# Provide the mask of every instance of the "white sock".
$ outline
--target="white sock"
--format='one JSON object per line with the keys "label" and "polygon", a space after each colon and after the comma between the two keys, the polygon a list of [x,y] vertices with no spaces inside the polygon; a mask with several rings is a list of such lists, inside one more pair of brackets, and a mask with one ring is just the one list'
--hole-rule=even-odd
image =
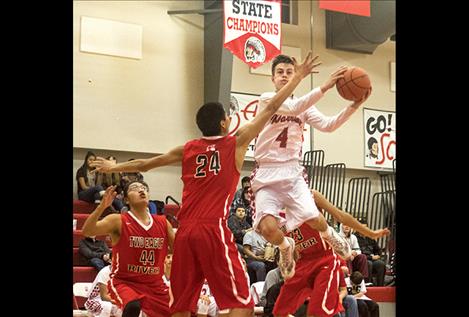
{"label": "white sock", "polygon": [[284,236],[282,243],[278,245],[279,249],[282,250],[283,250],[289,247],[290,245],[290,244]]}

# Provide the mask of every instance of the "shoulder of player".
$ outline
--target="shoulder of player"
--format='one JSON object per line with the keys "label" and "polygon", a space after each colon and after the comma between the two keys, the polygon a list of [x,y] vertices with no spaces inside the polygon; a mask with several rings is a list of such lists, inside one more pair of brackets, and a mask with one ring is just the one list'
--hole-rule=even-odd
{"label": "shoulder of player", "polygon": [[259,100],[271,99],[271,98],[275,96],[276,93],[274,92],[265,92],[260,95]]}

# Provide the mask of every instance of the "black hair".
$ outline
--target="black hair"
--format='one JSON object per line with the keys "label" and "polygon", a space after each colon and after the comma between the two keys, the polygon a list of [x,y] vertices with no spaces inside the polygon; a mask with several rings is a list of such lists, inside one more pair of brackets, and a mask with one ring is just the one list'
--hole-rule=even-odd
{"label": "black hair", "polygon": [[275,247],[274,250],[274,263],[277,263],[278,265],[280,256],[280,251],[279,247]]}
{"label": "black hair", "polygon": [[196,122],[198,127],[201,131],[204,136],[216,136],[221,135],[221,130],[220,121],[225,120],[226,114],[222,104],[218,102],[208,102],[201,106],[198,111],[196,115]]}
{"label": "black hair", "polygon": [[[79,169],[82,169],[84,177],[85,182],[87,185],[88,181],[88,176],[87,178],[88,171],[88,167],[87,162],[89,157],[92,156],[96,157],[96,156],[93,152],[89,151],[88,151],[85,157],[84,161],[82,165]],[[78,172],[77,170],[76,178],[78,186],[78,188],[81,188],[78,181]]]}
{"label": "black hair", "polygon": [[139,183],[145,186],[149,192],[149,187],[147,183],[143,181],[139,181],[135,180],[136,181],[131,181],[126,184],[123,191],[125,199],[128,195],[128,190],[131,184],[132,185],[134,183]]}
{"label": "black hair", "polygon": [[373,137],[370,137],[367,142],[368,146],[368,149],[371,150],[373,145],[374,144],[379,142]]}
{"label": "black hair", "polygon": [[355,285],[359,285],[363,280],[363,276],[359,271],[355,271],[351,274],[350,278],[351,282]]}
{"label": "black hair", "polygon": [[85,170],[86,171],[88,170],[88,166],[87,163],[88,159],[90,156],[94,156],[96,159],[96,156],[93,152],[89,151],[88,151],[85,157],[84,162],[82,166]]}
{"label": "black hair", "polygon": [[288,56],[286,55],[282,55],[282,54],[275,57],[272,63],[272,69],[271,67],[272,75],[274,75],[275,69],[276,66],[281,63],[291,64],[293,65],[294,63],[292,59]]}
{"label": "black hair", "polygon": [[362,224],[364,224],[368,225],[367,220],[367,219],[368,218],[364,217],[357,220]]}
{"label": "black hair", "polygon": [[246,182],[249,182],[250,184],[250,177],[248,176],[246,176],[242,178],[241,183],[242,184]]}

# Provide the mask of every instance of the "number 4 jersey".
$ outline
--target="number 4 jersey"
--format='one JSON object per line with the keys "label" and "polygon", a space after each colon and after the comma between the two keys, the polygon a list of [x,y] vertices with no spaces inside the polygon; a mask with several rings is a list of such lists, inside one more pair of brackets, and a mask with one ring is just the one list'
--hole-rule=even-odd
{"label": "number 4 jersey", "polygon": [[[356,110],[351,107],[347,107],[334,116],[326,116],[319,111],[313,104],[319,100],[323,95],[318,87],[301,98],[293,97],[289,97],[267,123],[259,135],[256,140],[254,156],[256,161],[261,165],[264,163],[281,163],[293,160],[302,160],[302,149],[304,125],[308,124],[317,129],[324,132],[332,132],[343,124]],[[269,92],[261,95],[259,99],[259,104],[258,113],[266,106],[270,99],[274,97],[275,93]]]}
{"label": "number 4 jersey", "polygon": [[199,220],[214,220],[229,216],[229,208],[234,196],[240,175],[235,165],[236,141],[236,136],[215,136],[213,137],[205,137],[187,142],[184,147],[182,166],[182,180],[184,184],[182,200],[182,207],[178,214],[178,219],[182,225],[184,221]]}

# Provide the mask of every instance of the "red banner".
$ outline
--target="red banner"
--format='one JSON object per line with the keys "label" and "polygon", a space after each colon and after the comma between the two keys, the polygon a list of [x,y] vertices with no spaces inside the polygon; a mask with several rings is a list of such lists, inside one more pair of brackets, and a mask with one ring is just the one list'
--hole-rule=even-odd
{"label": "red banner", "polygon": [[341,12],[351,14],[370,17],[371,16],[370,1],[372,0],[319,0],[319,8],[328,10]]}
{"label": "red banner", "polygon": [[269,61],[280,53],[281,41],[281,4],[280,0],[253,0],[249,1],[237,0],[224,1],[224,46],[236,56],[251,67],[256,68]]}

